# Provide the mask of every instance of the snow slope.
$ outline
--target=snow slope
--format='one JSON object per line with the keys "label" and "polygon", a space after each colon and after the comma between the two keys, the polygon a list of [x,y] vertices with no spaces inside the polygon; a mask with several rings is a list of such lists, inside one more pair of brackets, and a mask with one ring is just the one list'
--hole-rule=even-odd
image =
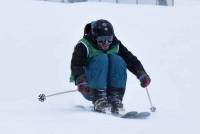
{"label": "snow slope", "polygon": [[[199,52],[200,18],[200,4],[170,7],[148,6],[140,6],[124,4],[118,5],[110,3],[90,3],[68,4],[33,1],[17,0],[19,1],[1,1],[0,8],[0,82],[1,80],[0,89],[0,133],[5,134],[64,134],[68,133],[75,134],[101,134],[105,133],[126,134],[165,134],[174,133],[189,134],[187,133],[198,134],[200,131],[198,127],[200,118],[199,114],[200,110],[199,105],[199,72],[200,64],[198,59],[200,56]],[[82,37],[84,25],[89,22],[103,17],[113,23],[117,37],[140,59],[152,79],[149,90],[153,103],[157,108],[157,112],[152,114],[150,118],[146,120],[126,120],[85,111],[77,108],[78,105],[91,106],[90,102],[84,100],[78,92],[62,95],[56,97],[48,98],[45,103],[40,103],[37,99],[38,94],[43,92],[49,94],[61,91],[75,89],[74,85],[69,83],[71,53],[75,44]],[[145,90],[140,87],[138,81],[135,76],[129,73],[124,103],[127,111],[133,110],[144,111],[148,111],[150,107]]]}

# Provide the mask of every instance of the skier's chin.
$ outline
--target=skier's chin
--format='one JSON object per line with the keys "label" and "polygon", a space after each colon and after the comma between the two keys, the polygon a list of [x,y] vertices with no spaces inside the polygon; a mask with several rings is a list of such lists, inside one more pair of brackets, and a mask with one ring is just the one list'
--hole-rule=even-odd
{"label": "skier's chin", "polygon": [[101,47],[100,45],[100,49],[104,51],[108,50],[110,46],[111,45],[102,45]]}

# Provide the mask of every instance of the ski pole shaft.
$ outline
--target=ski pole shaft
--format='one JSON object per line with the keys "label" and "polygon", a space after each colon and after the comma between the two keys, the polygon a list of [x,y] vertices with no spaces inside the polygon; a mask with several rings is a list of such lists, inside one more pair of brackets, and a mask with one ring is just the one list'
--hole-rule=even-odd
{"label": "ski pole shaft", "polygon": [[153,106],[152,103],[150,95],[146,86],[146,92],[150,103],[151,107]]}
{"label": "ski pole shaft", "polygon": [[48,96],[49,97],[50,97],[63,94],[73,92],[79,91],[76,89],[75,90],[71,90],[60,92],[59,92],[52,94],[47,95],[43,94],[39,94],[39,95],[38,98],[39,96],[38,100],[42,102],[44,102]]}
{"label": "ski pole shaft", "polygon": [[156,110],[156,108],[157,107],[153,106],[152,101],[150,95],[148,91],[148,88],[146,86],[146,91],[150,104],[151,108],[149,109],[153,112],[157,111]]}
{"label": "ski pole shaft", "polygon": [[63,94],[77,91],[76,89],[74,90],[72,90],[60,92],[52,94],[46,95],[46,97],[49,97]]}

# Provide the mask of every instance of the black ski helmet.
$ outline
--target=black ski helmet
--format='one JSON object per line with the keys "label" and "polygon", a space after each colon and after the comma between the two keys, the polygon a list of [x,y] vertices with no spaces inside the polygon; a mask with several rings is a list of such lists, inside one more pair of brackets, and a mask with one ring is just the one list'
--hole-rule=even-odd
{"label": "black ski helmet", "polygon": [[114,30],[112,25],[109,21],[102,19],[92,22],[91,23],[91,32],[93,37],[96,38],[99,36],[114,36]]}

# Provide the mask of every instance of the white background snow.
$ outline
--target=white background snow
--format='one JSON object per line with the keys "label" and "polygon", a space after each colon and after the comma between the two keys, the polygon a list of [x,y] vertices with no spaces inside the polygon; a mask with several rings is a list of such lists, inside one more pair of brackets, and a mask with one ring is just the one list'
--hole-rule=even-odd
{"label": "white background snow", "polygon": [[[47,2],[20,0],[16,1],[12,0],[7,1],[3,0],[0,5],[0,133],[5,134],[111,134],[190,134],[199,134],[200,107],[199,106],[200,99],[199,76],[200,62],[199,64],[200,36],[200,0],[177,0],[174,7],[170,7],[150,5],[136,5],[104,3],[89,3],[67,4]],[[50,98],[47,98],[46,102],[42,103],[37,100],[38,94],[43,93],[49,94],[62,91],[76,89],[74,84],[69,83],[70,67],[71,54],[75,45],[82,36],[85,24],[92,21],[101,18],[108,19],[114,26],[116,35],[141,61],[152,79],[152,82],[148,89],[152,98],[153,103],[157,108],[157,112],[153,113],[151,117],[145,120],[127,120],[82,110],[76,107],[80,105],[88,107],[91,103],[83,99],[78,92],[66,94]],[[124,104],[127,111],[135,110],[142,111],[149,111],[149,102],[144,88],[140,88],[139,81],[129,72],[126,93],[124,99]]]}

